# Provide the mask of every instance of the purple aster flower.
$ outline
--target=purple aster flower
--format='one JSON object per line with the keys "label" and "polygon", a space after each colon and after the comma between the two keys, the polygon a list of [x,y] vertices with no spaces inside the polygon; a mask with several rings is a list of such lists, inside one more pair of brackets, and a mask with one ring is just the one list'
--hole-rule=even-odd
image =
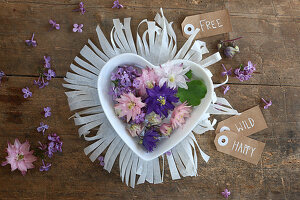
{"label": "purple aster flower", "polygon": [[32,97],[32,91],[31,93],[28,87],[25,88],[23,88],[22,91],[24,93],[23,97],[25,98]]}
{"label": "purple aster flower", "polygon": [[48,85],[49,83],[50,82],[45,82],[44,77],[43,73],[42,75],[41,73],[38,79],[39,80],[34,80],[34,85],[36,85],[41,89]]}
{"label": "purple aster flower", "polygon": [[135,123],[138,124],[139,124],[145,121],[145,113],[144,112],[140,112],[142,113],[138,114],[134,120]]}
{"label": "purple aster flower", "polygon": [[48,81],[55,77],[56,77],[56,73],[51,69],[48,69],[48,70],[47,74],[45,71],[44,76],[45,74],[46,78]]}
{"label": "purple aster flower", "polygon": [[41,166],[39,170],[42,172],[43,171],[48,171],[50,168],[52,164],[51,163],[47,163],[46,166],[43,159],[42,160],[43,165]]}
{"label": "purple aster flower", "polygon": [[86,12],[86,9],[84,7],[84,3],[82,2],[79,3],[79,8],[75,9],[73,9],[73,12],[79,12],[80,11],[82,15]]}
{"label": "purple aster flower", "polygon": [[105,165],[104,161],[104,157],[102,156],[100,156],[98,157],[99,163],[102,167],[103,166]]}
{"label": "purple aster flower", "polygon": [[224,198],[228,198],[231,193],[229,193],[231,192],[227,190],[229,189],[225,189],[223,193],[222,191],[222,196],[223,194]]}
{"label": "purple aster flower", "polygon": [[264,109],[268,109],[272,104],[272,103],[271,99],[268,103],[264,98],[261,98],[262,100],[265,104]]}
{"label": "purple aster flower", "polygon": [[116,0],[112,3],[114,4],[112,8],[118,8],[119,9],[125,7],[123,5],[119,3],[119,0]]}
{"label": "purple aster flower", "polygon": [[50,56],[44,56],[44,67],[49,69],[51,67],[50,60],[51,60]]}
{"label": "purple aster flower", "polygon": [[37,45],[37,43],[34,39],[33,41],[34,37],[34,33],[33,32],[32,37],[30,40],[25,40],[25,41],[28,46],[31,46],[36,47]]}
{"label": "purple aster flower", "polygon": [[224,93],[223,91],[224,95],[229,91],[230,87],[231,86],[225,86],[227,87],[222,86],[223,90],[224,88]]}
{"label": "purple aster flower", "polygon": [[148,152],[152,152],[153,150],[156,146],[156,144],[159,140],[160,135],[153,127],[149,129],[148,129],[145,133],[143,137],[142,144],[146,149]]}
{"label": "purple aster flower", "polygon": [[155,86],[151,89],[148,88],[146,89],[148,96],[145,100],[145,102],[147,105],[147,114],[151,113],[153,111],[157,114],[161,116],[163,115],[168,118],[168,112],[169,110],[173,110],[175,106],[171,103],[177,103],[179,99],[178,97],[175,97],[177,90],[175,89],[168,88],[165,83],[162,87],[156,86]]}
{"label": "purple aster flower", "polygon": [[73,28],[74,26],[73,31],[73,32],[77,32],[81,33],[82,32],[83,24],[73,24]]}
{"label": "purple aster flower", "polygon": [[54,20],[50,19],[49,22],[50,26],[51,25],[53,26],[49,29],[51,30],[55,28],[57,30],[61,29],[60,28],[60,24],[57,24]]}
{"label": "purple aster flower", "polygon": [[1,82],[3,78],[5,75],[6,74],[2,71],[0,71],[0,84],[1,86]]}
{"label": "purple aster flower", "polygon": [[45,107],[44,110],[44,115],[47,119],[47,117],[51,116],[51,108],[49,107]]}
{"label": "purple aster flower", "polygon": [[54,153],[58,152],[62,152],[62,146],[63,142],[61,141],[59,136],[56,135],[56,133],[52,133],[54,134],[49,134],[48,136],[48,140],[49,142],[47,148],[47,152],[46,152],[49,158],[51,158],[52,157]]}
{"label": "purple aster flower", "polygon": [[227,75],[231,75],[232,73],[232,69],[231,67],[228,71],[226,68],[222,63],[222,66],[224,70],[221,74],[223,76]]}
{"label": "purple aster flower", "polygon": [[43,123],[44,122],[41,122],[39,127],[37,129],[38,132],[42,132],[44,136],[45,131],[50,127],[48,125]]}

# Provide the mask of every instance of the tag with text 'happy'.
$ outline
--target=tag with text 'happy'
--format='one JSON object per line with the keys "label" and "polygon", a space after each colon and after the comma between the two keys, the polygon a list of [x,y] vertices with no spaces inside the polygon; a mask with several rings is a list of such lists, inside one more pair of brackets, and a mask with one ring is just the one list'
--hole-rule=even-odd
{"label": "tag with text 'happy'", "polygon": [[200,29],[199,33],[197,34],[195,38],[197,39],[207,37],[224,33],[231,32],[232,30],[232,26],[230,20],[229,14],[227,10],[219,10],[221,11],[212,12],[196,15],[186,17],[182,23],[182,29],[184,37],[189,38],[189,36],[193,34],[197,27],[198,28]]}
{"label": "tag with text 'happy'", "polygon": [[214,142],[217,149],[217,151],[222,152],[235,157],[251,163],[257,165],[261,157],[261,155],[266,144],[255,140],[235,133],[230,131],[225,131],[216,135]]}
{"label": "tag with text 'happy'", "polygon": [[216,129],[216,133],[222,132],[224,130],[230,130],[236,133],[240,134],[244,136],[248,136],[262,130],[267,128],[267,125],[263,115],[258,105],[254,107],[241,113],[241,115],[236,115],[218,123],[218,125]]}

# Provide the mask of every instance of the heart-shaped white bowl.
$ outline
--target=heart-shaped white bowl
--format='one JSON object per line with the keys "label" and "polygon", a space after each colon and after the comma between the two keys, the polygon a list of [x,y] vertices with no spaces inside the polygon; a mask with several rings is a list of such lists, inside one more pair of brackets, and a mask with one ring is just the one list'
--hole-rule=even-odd
{"label": "heart-shaped white bowl", "polygon": [[191,113],[191,117],[187,119],[185,124],[181,127],[177,129],[173,132],[169,138],[163,139],[159,142],[153,152],[147,152],[143,146],[139,144],[137,138],[133,138],[127,131],[125,127],[125,123],[120,120],[116,115],[114,109],[114,104],[111,95],[109,95],[109,91],[111,86],[111,79],[110,81],[111,74],[117,67],[125,64],[129,64],[136,65],[140,67],[144,68],[148,66],[154,68],[158,66],[154,66],[142,57],[138,55],[130,53],[125,53],[114,57],[107,62],[102,68],[98,78],[98,92],[101,104],[105,114],[111,124],[117,133],[128,146],[131,150],[141,158],[146,161],[151,160],[161,155],[167,151],[171,149],[184,139],[194,128],[197,124],[202,115],[206,112],[212,100],[213,90],[213,84],[211,79],[205,71],[201,66],[193,62],[186,60],[174,60],[169,62],[174,63],[183,63],[184,66],[190,66],[194,76],[202,80],[205,84],[207,88],[207,93],[201,101],[200,105],[193,108],[193,112]]}

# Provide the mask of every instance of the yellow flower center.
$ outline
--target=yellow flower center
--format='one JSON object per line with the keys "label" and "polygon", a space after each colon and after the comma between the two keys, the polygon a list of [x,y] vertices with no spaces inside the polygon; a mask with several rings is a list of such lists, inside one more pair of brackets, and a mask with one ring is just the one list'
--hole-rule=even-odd
{"label": "yellow flower center", "polygon": [[156,100],[162,104],[160,105],[165,105],[166,103],[166,101],[164,97],[161,96]]}
{"label": "yellow flower center", "polygon": [[146,85],[147,85],[147,88],[152,89],[154,86],[152,82],[150,81],[148,81]]}
{"label": "yellow flower center", "polygon": [[172,74],[169,78],[170,83],[171,82],[174,82],[175,80],[174,76]]}
{"label": "yellow flower center", "polygon": [[136,104],[132,101],[129,103],[128,102],[128,107],[130,110],[134,108]]}

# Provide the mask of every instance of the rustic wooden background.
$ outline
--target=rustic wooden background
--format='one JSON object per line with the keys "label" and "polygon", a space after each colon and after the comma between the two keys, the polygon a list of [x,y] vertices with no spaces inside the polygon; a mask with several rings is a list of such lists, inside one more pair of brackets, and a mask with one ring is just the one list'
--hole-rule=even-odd
{"label": "rustic wooden background", "polygon": [[[51,161],[53,165],[49,172],[39,172],[37,167],[23,177],[18,171],[11,172],[9,167],[0,167],[0,199],[222,199],[221,192],[226,187],[232,192],[231,199],[296,199],[300,197],[299,174],[300,84],[300,56],[299,52],[300,12],[300,4],[299,0],[173,0],[153,0],[149,1],[135,0],[120,0],[126,8],[121,10],[111,9],[112,0],[94,0],[84,1],[87,12],[83,16],[71,10],[78,6],[79,0],[0,0],[0,67],[7,75],[7,79],[0,88],[0,161],[4,160],[6,155],[5,150],[8,141],[12,142],[16,137],[23,141],[29,139],[34,146],[43,137],[36,130],[41,120],[51,126],[48,132],[57,132],[64,140],[63,153],[55,155]],[[70,114],[62,85],[64,76],[69,69],[70,64],[89,38],[97,42],[95,28],[98,23],[108,35],[112,26],[112,18],[132,17],[132,30],[144,18],[153,19],[160,7],[164,7],[164,12],[169,21],[174,21],[173,26],[177,34],[180,47],[185,40],[181,34],[180,25],[185,16],[228,8],[233,26],[233,33],[204,38],[211,53],[216,52],[217,40],[244,36],[238,43],[242,52],[232,60],[225,59],[220,62],[233,67],[251,60],[257,64],[257,72],[251,80],[242,83],[233,77],[229,80],[231,88],[227,97],[235,108],[242,111],[261,103],[260,97],[273,100],[273,105],[267,110],[263,110],[269,128],[250,137],[266,143],[262,158],[257,166],[217,152],[213,143],[215,132],[209,132],[197,137],[202,149],[212,157],[207,164],[199,158],[199,176],[172,181],[168,170],[163,184],[154,185],[146,183],[133,189],[121,182],[117,165],[110,175],[97,163],[93,163],[83,154],[83,149],[89,143],[78,137],[77,130],[72,120],[68,120]],[[39,89],[31,85],[38,75],[37,70],[42,64],[44,55],[51,55],[52,65],[58,75],[45,89]],[[38,44],[36,48],[27,47],[24,42],[34,31]],[[49,32],[48,19],[55,19],[61,26],[61,30]],[[219,63],[209,68],[215,73],[214,82],[221,82],[222,78],[218,74],[222,71]],[[21,89],[28,85],[33,93],[33,98],[23,99]],[[51,118],[44,119],[41,113],[44,106],[50,106],[53,110]],[[84,23],[83,34],[72,32],[72,23]],[[218,95],[222,96],[221,90],[217,90]],[[41,162],[35,162],[36,166],[40,166]]]}

